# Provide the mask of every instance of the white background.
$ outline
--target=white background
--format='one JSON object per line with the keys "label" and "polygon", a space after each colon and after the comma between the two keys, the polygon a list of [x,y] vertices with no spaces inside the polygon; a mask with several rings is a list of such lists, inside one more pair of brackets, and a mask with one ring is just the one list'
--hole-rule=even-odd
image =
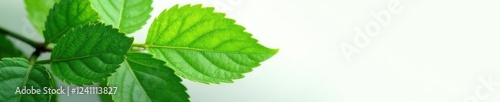
{"label": "white background", "polygon": [[[252,72],[247,74],[245,78],[237,80],[231,84],[209,85],[183,80],[186,86],[193,102],[372,102],[463,102],[467,97],[475,95],[475,90],[481,89],[481,93],[491,95],[477,102],[500,102],[500,86],[494,86],[492,91],[487,90],[480,81],[491,75],[493,82],[500,82],[500,0],[346,0],[232,0],[228,1],[218,0],[154,0],[154,9],[151,14],[154,18],[163,10],[177,4],[202,3],[206,6],[216,6],[216,10],[227,12],[228,17],[236,19],[238,24],[245,26],[262,44],[274,48],[280,48],[280,52],[272,58],[266,61]],[[346,43],[354,46],[355,28],[364,28],[366,24],[376,21],[371,13],[386,10],[390,1],[400,1],[401,13],[391,15],[392,19],[388,26],[381,28],[381,33],[377,36],[369,37],[370,41],[367,45],[360,49],[360,53],[353,54],[349,64],[341,49],[340,43]],[[41,35],[30,33],[34,31],[27,19],[22,0],[0,0],[0,25],[19,33],[24,32],[25,36],[43,41]],[[61,101],[98,101],[98,96],[82,95],[80,96],[60,97]],[[136,42],[144,42],[152,18],[143,29],[135,33]],[[17,42],[17,46],[25,46],[21,49],[28,53],[34,50],[21,42]]]}

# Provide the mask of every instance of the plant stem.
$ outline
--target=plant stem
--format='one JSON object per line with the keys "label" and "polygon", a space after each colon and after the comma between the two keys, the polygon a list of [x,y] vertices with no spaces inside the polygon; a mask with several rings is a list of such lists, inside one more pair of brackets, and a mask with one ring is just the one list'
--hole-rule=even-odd
{"label": "plant stem", "polygon": [[24,42],[35,48],[42,46],[44,46],[44,44],[42,43],[38,43],[32,40],[20,35],[21,34],[17,34],[7,30],[1,27],[0,28],[0,32],[1,34],[5,34],[11,36]]}
{"label": "plant stem", "polygon": [[148,48],[148,45],[146,44],[139,44],[135,43],[131,45],[134,47],[137,47]]}
{"label": "plant stem", "polygon": [[40,52],[39,51],[35,51],[31,56],[29,59],[30,66],[29,67],[26,73],[26,77],[25,75],[24,79],[22,83],[22,86],[26,87],[26,84],[29,79],[30,75],[32,70],[35,65],[36,60],[37,60],[40,55]]}
{"label": "plant stem", "polygon": [[48,64],[52,61],[50,60],[39,60],[41,61],[37,61],[36,64]]}
{"label": "plant stem", "polygon": [[11,36],[24,42],[28,44],[37,50],[34,52],[38,53],[49,52],[53,50],[47,46],[47,45],[43,43],[39,43],[32,40],[23,36],[22,36],[19,34],[12,32],[1,27],[0,28],[0,34],[3,34]]}
{"label": "plant stem", "polygon": [[30,64],[33,65],[37,62],[36,61],[40,55],[41,53],[41,52],[37,50],[38,51],[33,52],[29,59]]}
{"label": "plant stem", "polygon": [[[48,45],[47,45],[43,43],[39,43],[25,37],[7,30],[1,27],[0,28],[0,34],[3,34],[11,36],[24,42],[28,44],[34,48],[35,48],[35,50],[32,54],[29,59],[30,64],[32,65],[31,67],[36,64],[46,64],[50,63],[50,60],[46,61],[37,61],[38,57],[44,52],[51,52],[52,50],[52,48],[49,48]],[[31,69],[29,69],[27,73],[28,77]]]}

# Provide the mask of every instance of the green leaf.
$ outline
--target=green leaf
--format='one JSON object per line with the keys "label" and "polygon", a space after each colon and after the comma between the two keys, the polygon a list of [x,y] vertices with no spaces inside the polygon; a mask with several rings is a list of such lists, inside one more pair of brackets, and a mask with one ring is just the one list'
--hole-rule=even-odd
{"label": "green leaf", "polygon": [[58,0],[24,0],[27,12],[28,12],[28,18],[34,26],[34,27],[39,34],[42,34],[45,27],[45,22],[48,15],[49,14],[49,10],[53,7],[54,3],[60,1]]}
{"label": "green leaf", "polygon": [[[115,102],[112,100],[112,96],[109,94],[99,94],[101,102]],[[109,87],[107,84],[107,80],[103,80],[105,81],[101,81],[99,84],[99,87]],[[111,77],[114,75],[110,76]],[[117,92],[119,92],[118,90]]]}
{"label": "green leaf", "polygon": [[99,16],[96,11],[93,10],[89,1],[87,0],[63,0],[59,3],[56,3],[53,8],[53,9],[50,10],[45,26],[46,28],[44,32],[45,43],[57,43],[61,37],[73,28],[89,22],[97,22],[99,18]]}
{"label": "green leaf", "polygon": [[0,51],[0,58],[11,57],[24,57],[23,53],[14,46],[12,42],[8,39],[7,39],[6,35],[2,34],[0,34],[0,49],[3,49],[1,50]]}
{"label": "green leaf", "polygon": [[173,73],[175,72],[163,64],[166,62],[156,59],[152,58],[152,55],[148,54],[140,53],[129,53],[126,57],[126,61],[122,65],[112,76],[108,78],[108,82],[109,86],[116,86],[122,89],[116,93],[112,95],[114,100],[118,102],[189,102],[189,97],[186,91],[186,87],[181,84],[181,79]]}
{"label": "green leaf", "polygon": [[100,15],[104,23],[112,25],[116,27],[114,28],[119,28],[121,32],[128,34],[140,29],[141,27],[147,23],[146,21],[151,17],[149,13],[153,10],[152,6],[151,8],[152,0],[92,0],[92,4],[93,6]]}
{"label": "green leaf", "polygon": [[259,66],[261,62],[267,60],[279,51],[276,49],[271,49],[259,44],[257,40],[251,37],[250,33],[244,32],[245,28],[236,24],[234,20],[226,18],[224,13],[214,13],[212,8],[203,8],[199,5],[192,6],[188,5],[179,8],[177,5],[170,9],[162,12],[159,17],[155,19],[149,30],[145,46],[149,52],[157,58],[164,60],[167,66],[175,70],[176,74],[191,80],[206,83],[232,82],[233,79],[237,79],[245,77],[241,74],[249,72],[255,67]]}
{"label": "green leaf", "polygon": [[51,94],[42,94],[43,92],[42,90],[40,94],[26,94],[16,93],[17,88],[19,88],[18,92],[23,89],[25,85],[27,89],[32,89],[30,88],[43,90],[44,86],[48,88],[52,87],[51,82],[52,80],[47,71],[43,66],[37,65],[30,65],[27,59],[21,58],[3,58],[0,62],[0,102],[10,102],[14,101],[31,102],[37,101],[38,102],[48,102],[51,98]]}
{"label": "green leaf", "polygon": [[96,24],[87,24],[69,31],[60,41],[60,43],[56,45],[51,55],[51,68],[53,73],[63,81],[67,83],[79,85],[86,85],[101,81],[115,71],[124,60],[125,59],[125,55],[130,47],[133,39],[127,37],[110,26],[106,26],[101,23]]}
{"label": "green leaf", "polygon": [[[58,94],[53,94],[51,98],[50,102],[59,102],[58,97],[59,97]],[[59,87],[58,86],[57,83],[55,79],[54,79],[50,82],[52,83],[52,87],[55,89]],[[55,76],[49,72],[51,78],[55,78]]]}

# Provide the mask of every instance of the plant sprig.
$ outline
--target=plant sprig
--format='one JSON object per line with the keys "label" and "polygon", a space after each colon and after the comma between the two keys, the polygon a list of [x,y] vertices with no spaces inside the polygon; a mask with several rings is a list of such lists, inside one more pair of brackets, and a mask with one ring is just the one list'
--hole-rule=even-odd
{"label": "plant sprig", "polygon": [[[236,79],[243,78],[243,74],[251,71],[262,62],[270,58],[277,53],[279,49],[272,49],[260,44],[250,33],[246,32],[244,27],[235,23],[233,19],[226,18],[224,13],[214,12],[214,8],[200,5],[188,5],[182,6],[176,5],[162,12],[151,24],[145,43],[132,44],[134,37],[130,38],[124,35],[137,31],[145,25],[150,16],[152,0],[138,0],[134,1],[118,0],[37,0],[25,0],[27,7],[29,18],[39,33],[43,33],[45,42],[37,42],[0,27],[0,34],[11,36],[30,45],[36,49],[28,59],[17,56],[16,58],[5,58],[0,61],[0,72],[18,73],[25,72],[21,74],[8,74],[0,73],[0,81],[8,80],[7,77],[18,77],[24,80],[16,81],[10,81],[6,84],[0,84],[0,87],[10,91],[0,91],[0,96],[11,96],[6,99],[0,99],[0,101],[31,101],[22,95],[11,95],[11,91],[24,86],[43,85],[37,88],[56,86],[51,76],[55,76],[66,83],[76,85],[89,85],[101,82],[106,84],[100,86],[108,86],[125,88],[110,97],[115,101],[165,101],[184,102],[189,101],[189,96],[186,92],[187,88],[181,84],[181,77],[194,81],[208,84],[231,83]],[[45,102],[54,100],[55,95],[41,95],[35,97],[35,100]],[[51,52],[50,60],[38,60],[40,53]],[[0,55],[12,55],[13,51],[7,52],[0,51]],[[34,16],[41,13],[47,19],[41,19]],[[41,64],[50,64],[50,70],[45,69]],[[7,49],[17,49],[11,44]],[[47,5],[36,5],[41,3],[47,3]],[[32,5],[37,7],[39,9],[33,9]],[[55,47],[48,47],[55,43]],[[10,42],[5,37],[5,42]],[[39,24],[45,22],[43,26]]]}

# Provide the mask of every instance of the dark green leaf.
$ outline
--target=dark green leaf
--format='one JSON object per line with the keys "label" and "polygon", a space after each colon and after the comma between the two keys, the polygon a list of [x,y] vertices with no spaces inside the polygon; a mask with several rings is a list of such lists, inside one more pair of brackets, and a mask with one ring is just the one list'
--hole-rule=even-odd
{"label": "dark green leaf", "polygon": [[132,43],[133,39],[126,37],[125,34],[119,33],[117,29],[115,29],[110,26],[106,26],[101,23],[96,24],[87,24],[76,28],[70,31],[61,39],[59,44],[55,46],[51,56],[51,68],[54,74],[63,81],[71,84],[82,85],[86,85],[101,81],[115,71],[115,69],[119,67],[119,64],[123,62],[126,54]]}
{"label": "dark green leaf", "polygon": [[22,52],[16,48],[13,44],[4,34],[0,34],[0,49],[3,49],[1,50],[0,51],[0,58],[11,57],[22,57],[24,56]]}
{"label": "dark green leaf", "polygon": [[95,10],[91,7],[90,1],[86,0],[63,0],[60,2],[55,4],[53,8],[50,11],[45,24],[44,36],[46,44],[47,43],[57,43],[61,37],[74,27],[77,27],[83,24],[87,24],[89,22],[97,22],[99,18],[99,16]]}
{"label": "dark green leaf", "polygon": [[[112,96],[109,94],[99,94],[101,102],[115,102],[112,100]],[[109,87],[107,84],[107,80],[103,80],[105,81],[101,81],[99,84],[99,87]],[[110,77],[112,77],[111,75]]]}
{"label": "dark green leaf", "polygon": [[[11,101],[18,102],[20,101],[25,102],[35,102],[33,101],[42,102],[49,102],[51,98],[51,94],[28,94],[16,93],[16,89],[19,93],[26,85],[26,89],[32,89],[30,88],[43,90],[43,88],[48,88],[52,87],[51,82],[53,80],[49,75],[44,67],[39,65],[30,65],[27,59],[21,58],[3,58],[0,62],[0,102],[13,102]],[[43,93],[43,91],[40,92]]]}
{"label": "dark green leaf", "polygon": [[166,62],[156,59],[152,58],[152,55],[148,54],[140,53],[128,53],[126,61],[122,65],[112,76],[108,78],[108,82],[109,86],[116,86],[122,89],[116,93],[112,95],[114,100],[120,102],[189,102],[189,97],[186,91],[186,87],[181,84],[181,79],[173,73],[175,72],[163,64]]}

